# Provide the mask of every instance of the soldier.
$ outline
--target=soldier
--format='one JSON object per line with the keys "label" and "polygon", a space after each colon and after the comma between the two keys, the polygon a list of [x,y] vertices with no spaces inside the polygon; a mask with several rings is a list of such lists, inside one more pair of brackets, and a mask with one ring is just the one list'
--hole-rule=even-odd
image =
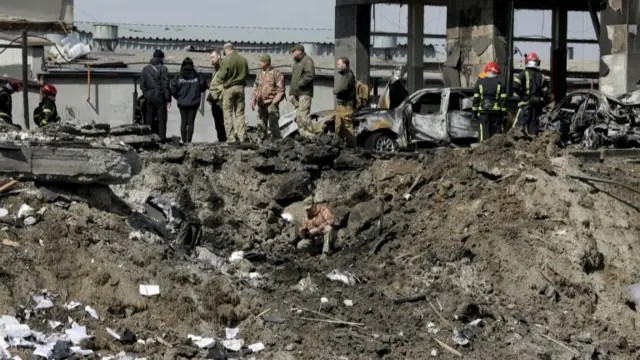
{"label": "soldier", "polygon": [[506,114],[506,103],[507,97],[504,86],[498,77],[500,73],[500,69],[498,64],[492,61],[487,64],[483,72],[484,76],[478,79],[475,86],[473,100],[473,110],[480,123],[480,142],[484,142],[490,137],[500,132],[502,127],[502,123]]}
{"label": "soldier", "polygon": [[256,76],[250,104],[251,110],[255,112],[255,106],[258,105],[258,129],[260,134],[261,140],[266,140],[268,128],[273,138],[280,138],[279,121],[279,105],[285,94],[284,75],[280,72],[271,66],[271,57],[268,55],[261,55],[260,62],[261,72]]}
{"label": "soldier", "polygon": [[222,54],[217,50],[213,50],[210,55],[213,68],[212,78],[209,89],[210,93],[207,97],[207,100],[211,106],[211,110],[214,121],[214,125],[216,129],[218,141],[221,142],[226,142],[226,134],[224,122],[224,114],[221,105],[221,101],[223,89],[219,79]]}
{"label": "soldier", "polygon": [[315,67],[313,59],[306,54],[303,45],[296,45],[292,50],[294,61],[292,72],[289,95],[290,101],[294,106],[296,111],[296,121],[300,135],[308,138],[313,136],[314,132],[310,117],[310,112],[314,90]]}
{"label": "soldier", "polygon": [[11,80],[6,83],[4,87],[0,88],[0,120],[3,120],[9,124],[13,124],[12,119],[12,95],[16,92],[20,91],[22,87],[21,83],[15,80]]}
{"label": "soldier", "polygon": [[545,105],[549,102],[548,79],[540,72],[540,60],[536,53],[531,53],[526,56],[525,63],[525,70],[523,71],[514,78],[514,91],[520,96],[520,101],[518,104],[518,112],[513,127],[517,125],[525,129],[529,135],[536,136],[539,131],[539,118]]}
{"label": "soldier", "polygon": [[[222,63],[219,72],[219,80],[223,88],[222,108],[224,113],[225,127],[227,134],[227,143],[244,142],[246,134],[245,111],[245,99],[244,88],[246,85],[246,78],[249,72],[248,63],[246,59],[238,54],[232,44],[228,43],[223,47],[226,57]],[[235,114],[235,124],[233,118]]]}
{"label": "soldier", "polygon": [[356,98],[356,82],[355,77],[350,67],[349,58],[342,57],[337,60],[337,68],[342,77],[340,83],[333,91],[336,96],[337,102],[335,121],[335,132],[336,136],[346,139],[348,145],[355,146],[355,135],[353,129],[353,120],[352,118],[354,110]]}

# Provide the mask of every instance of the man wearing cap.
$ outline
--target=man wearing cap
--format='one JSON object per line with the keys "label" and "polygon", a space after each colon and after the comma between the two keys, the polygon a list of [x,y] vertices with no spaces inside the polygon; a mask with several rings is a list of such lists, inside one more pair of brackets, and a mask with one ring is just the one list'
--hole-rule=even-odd
{"label": "man wearing cap", "polygon": [[292,69],[292,73],[289,93],[291,102],[294,106],[296,111],[296,121],[300,135],[307,138],[312,137],[314,133],[310,117],[310,112],[314,89],[315,67],[313,59],[306,54],[303,45],[296,45],[292,50],[294,61]]}
{"label": "man wearing cap", "polygon": [[164,65],[164,53],[160,50],[155,50],[153,57],[150,61],[149,65],[145,66],[142,71],[140,87],[144,95],[146,108],[145,117],[145,123],[151,127],[153,132],[159,136],[162,142],[166,140],[168,109],[171,103],[170,83],[168,70]]}
{"label": "man wearing cap", "polygon": [[255,111],[256,104],[258,108],[258,128],[261,140],[265,140],[267,136],[267,132],[269,128],[272,138],[280,138],[279,123],[280,114],[279,111],[279,105],[285,94],[284,75],[280,72],[271,66],[271,57],[268,55],[263,55],[259,58],[261,71],[256,77],[250,103],[251,110]]}
{"label": "man wearing cap", "polygon": [[222,63],[219,72],[218,78],[223,87],[222,102],[222,106],[224,114],[225,128],[227,135],[227,143],[244,142],[246,134],[245,111],[245,97],[244,88],[246,85],[246,78],[249,72],[248,63],[246,59],[237,53],[234,47],[231,43],[224,44],[224,50],[226,57]]}
{"label": "man wearing cap", "polygon": [[331,253],[337,234],[337,230],[333,227],[334,221],[334,216],[327,204],[319,202],[314,202],[313,196],[304,200],[306,214],[306,218],[300,224],[299,235],[302,239],[297,244],[298,249],[302,250],[311,247],[317,247],[322,246],[322,257],[325,258]]}

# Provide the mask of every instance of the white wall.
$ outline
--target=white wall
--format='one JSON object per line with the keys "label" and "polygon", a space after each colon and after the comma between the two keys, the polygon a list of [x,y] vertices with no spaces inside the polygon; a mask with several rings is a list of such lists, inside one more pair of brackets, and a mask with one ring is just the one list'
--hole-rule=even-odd
{"label": "white wall", "polygon": [[[94,75],[91,80],[90,91],[90,100],[87,101],[88,89],[85,77],[74,77],[52,76],[45,77],[45,82],[55,85],[58,90],[57,103],[59,115],[64,119],[72,120],[71,113],[75,114],[76,121],[81,122],[95,121],[97,123],[108,123],[114,126],[132,123],[132,106],[134,87],[134,82],[132,78],[99,78]],[[199,113],[196,121],[194,141],[199,142],[217,141],[217,138],[209,105],[207,103],[204,108],[204,114]],[[315,94],[312,104],[312,111],[316,111],[328,109],[334,107],[333,80],[323,80],[316,80]],[[168,128],[168,136],[180,136],[180,116],[179,111],[174,101],[169,111]],[[253,84],[251,81],[245,89],[246,105],[245,113],[248,126],[254,126],[257,122],[257,114],[249,109],[249,102]],[[282,103],[280,107],[281,115],[294,110],[292,106],[288,101]],[[22,113],[21,105],[15,104],[21,108],[13,110],[15,114]],[[18,101],[17,95],[14,95],[14,102]]]}

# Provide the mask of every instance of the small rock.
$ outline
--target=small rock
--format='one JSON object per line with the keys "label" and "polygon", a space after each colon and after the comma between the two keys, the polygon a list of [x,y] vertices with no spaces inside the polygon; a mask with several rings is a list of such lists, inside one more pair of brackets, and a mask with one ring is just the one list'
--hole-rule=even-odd
{"label": "small rock", "polygon": [[287,345],[286,344],[285,349],[287,351],[294,351],[295,349],[295,344],[291,343]]}
{"label": "small rock", "polygon": [[311,247],[312,243],[313,242],[309,239],[303,239],[298,242],[296,247],[297,247],[298,250],[305,250]]}
{"label": "small rock", "polygon": [[574,342],[579,342],[587,344],[591,344],[593,341],[591,334],[587,332],[582,332],[571,336],[571,341]]}
{"label": "small rock", "polygon": [[178,355],[189,359],[193,358],[197,355],[198,351],[198,349],[194,347],[190,346],[183,345],[178,348]]}

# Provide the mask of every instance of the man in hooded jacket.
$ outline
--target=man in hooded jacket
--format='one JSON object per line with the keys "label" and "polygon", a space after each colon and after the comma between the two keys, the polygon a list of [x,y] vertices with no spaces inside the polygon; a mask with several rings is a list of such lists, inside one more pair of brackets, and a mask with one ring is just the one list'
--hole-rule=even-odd
{"label": "man in hooded jacket", "polygon": [[166,140],[168,109],[171,103],[171,96],[169,75],[168,70],[164,64],[164,53],[160,50],[156,50],[154,53],[149,65],[145,66],[142,71],[140,87],[143,93],[146,103],[145,123],[151,126],[153,132],[158,134],[162,142]]}
{"label": "man in hooded jacket", "polygon": [[192,142],[194,130],[194,125],[197,112],[200,106],[202,94],[207,88],[207,83],[203,76],[196,71],[193,60],[188,57],[183,60],[180,72],[173,80],[171,84],[171,95],[176,99],[181,117],[181,143],[188,143]]}

